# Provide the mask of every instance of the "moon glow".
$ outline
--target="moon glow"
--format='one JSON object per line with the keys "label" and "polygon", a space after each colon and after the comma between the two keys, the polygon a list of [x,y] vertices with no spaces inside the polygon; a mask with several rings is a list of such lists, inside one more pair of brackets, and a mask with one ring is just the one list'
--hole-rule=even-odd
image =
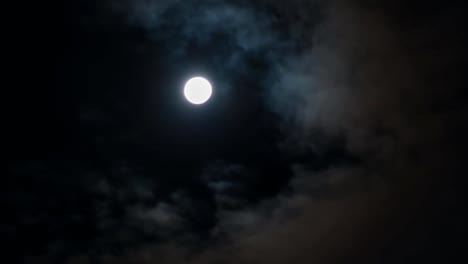
{"label": "moon glow", "polygon": [[196,77],[191,79],[186,83],[184,90],[184,93],[185,97],[190,103],[198,105],[202,104],[208,101],[210,98],[212,94],[212,87],[208,80],[204,78],[200,77]]}

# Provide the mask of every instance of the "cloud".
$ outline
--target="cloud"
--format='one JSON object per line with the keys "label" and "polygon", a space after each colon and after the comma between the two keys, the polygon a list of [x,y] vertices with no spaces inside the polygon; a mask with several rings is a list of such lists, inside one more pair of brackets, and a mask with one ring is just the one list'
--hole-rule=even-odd
{"label": "cloud", "polygon": [[159,236],[166,237],[172,235],[181,228],[185,225],[184,220],[178,211],[178,207],[162,202],[156,206],[152,208],[143,208],[139,206],[136,206],[130,209],[130,215],[135,218],[137,224],[143,226],[144,232],[147,233],[160,233]]}
{"label": "cloud", "polygon": [[[276,196],[251,203],[244,202],[255,190],[248,180],[256,174],[240,162],[215,162],[205,167],[201,181],[214,196],[214,222],[204,240],[187,234],[193,230],[192,223],[205,220],[197,210],[201,208],[188,192],[177,190],[155,202],[154,197],[160,189],[151,179],[149,185],[139,182],[134,185],[109,188],[109,182],[95,184],[96,192],[110,198],[103,201],[100,223],[110,230],[123,226],[121,237],[128,242],[128,234],[141,233],[158,238],[158,243],[144,243],[115,256],[101,256],[102,263],[314,263],[332,263],[373,260],[413,222],[420,222],[435,200],[447,193],[459,162],[457,141],[466,129],[464,114],[467,109],[461,100],[463,93],[457,80],[461,46],[458,42],[452,8],[434,16],[432,21],[407,20],[394,15],[383,2],[351,1],[258,1],[258,6],[242,1],[236,3],[229,1],[139,1],[113,1],[116,12],[123,12],[126,23],[143,28],[155,39],[170,40],[179,48],[170,56],[179,56],[187,51],[188,43],[201,44],[212,41],[221,34],[227,51],[220,51],[219,58],[229,62],[222,70],[236,69],[252,56],[260,54],[267,66],[265,71],[257,71],[265,106],[275,114],[282,138],[279,144],[288,160],[293,176],[288,186]],[[340,162],[333,154],[325,168],[310,166],[316,156],[327,152],[337,140],[354,162]],[[123,208],[124,224],[119,225],[109,211],[114,203]],[[71,261],[86,263],[88,255]],[[305,158],[296,159],[295,153],[306,153]]]}
{"label": "cloud", "polygon": [[256,190],[254,190],[255,183],[254,183],[256,175],[243,165],[221,161],[216,161],[207,165],[202,176],[208,187],[212,190],[218,210],[224,211],[225,210],[233,210],[243,208],[249,204],[248,200],[255,196]]}
{"label": "cloud", "polygon": [[[356,2],[334,1],[323,10],[326,18],[317,30],[302,32],[303,37],[309,32],[311,46],[295,54],[291,53],[274,63],[268,83],[273,84],[266,94],[267,104],[279,115],[284,136],[283,147],[287,150],[319,151],[328,147],[317,140],[343,138],[346,150],[360,162],[351,164],[338,164],[323,170],[308,169],[305,161],[291,161],[296,175],[291,182],[291,191],[261,202],[253,207],[237,211],[219,211],[219,223],[214,229],[214,238],[222,234],[223,242],[184,259],[172,259],[171,263],[334,263],[352,260],[374,260],[393,238],[405,230],[409,223],[426,215],[427,206],[442,193],[446,193],[450,188],[446,180],[455,168],[454,163],[458,160],[452,139],[453,127],[462,127],[463,114],[453,99],[462,95],[458,82],[442,82],[453,76],[460,47],[455,40],[440,42],[439,38],[449,39],[454,36],[443,31],[454,22],[445,20],[453,9],[435,16],[436,24],[424,24],[420,27],[409,28],[379,5],[369,6]],[[219,194],[230,188],[232,182],[213,180],[210,185]],[[316,138],[317,131],[326,136]],[[423,30],[425,25],[432,30]],[[233,167],[223,166],[227,170]]]}
{"label": "cloud", "polygon": [[259,10],[254,8],[252,4],[245,1],[240,2],[230,1],[157,1],[140,0],[136,1],[119,0],[112,3],[111,13],[123,15],[129,25],[146,29],[156,39],[172,38],[172,40],[180,38],[180,43],[173,48],[181,48],[176,52],[183,52],[189,43],[202,44],[212,41],[219,36],[228,38],[225,44],[234,46],[240,52],[257,51],[278,43],[278,39],[271,27],[274,20]]}

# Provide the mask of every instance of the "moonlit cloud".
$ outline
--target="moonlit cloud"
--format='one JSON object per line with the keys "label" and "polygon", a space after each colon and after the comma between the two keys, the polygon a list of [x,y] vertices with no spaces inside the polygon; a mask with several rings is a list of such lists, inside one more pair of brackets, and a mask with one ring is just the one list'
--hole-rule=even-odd
{"label": "moonlit cloud", "polygon": [[[112,71],[110,84],[88,76],[101,69],[99,49],[95,60],[83,64],[86,71],[84,98],[79,114],[80,134],[85,139],[72,146],[73,155],[57,158],[56,165],[49,161],[27,162],[13,172],[21,181],[48,185],[48,192],[20,183],[16,193],[7,193],[27,209],[18,212],[22,226],[32,226],[38,230],[50,225],[54,237],[47,241],[45,233],[37,232],[39,257],[31,253],[24,256],[26,263],[51,259],[63,263],[148,263],[195,264],[218,263],[234,264],[331,263],[353,262],[366,263],[397,263],[406,257],[404,248],[422,247],[422,237],[431,235],[432,221],[438,225],[446,224],[436,215],[457,205],[454,178],[466,169],[461,164],[466,127],[464,91],[460,81],[462,44],[459,27],[460,10],[441,6],[427,19],[420,8],[424,3],[409,4],[404,1],[330,1],[280,0],[241,1],[118,0],[98,2],[100,25],[110,31],[123,28],[117,36],[135,32],[123,64],[131,69],[128,94],[119,85],[119,70]],[[176,79],[192,73],[194,68],[217,77],[216,96],[207,111],[186,112],[169,96],[178,86]],[[95,103],[92,88],[109,85],[120,100]],[[164,109],[149,115],[141,96],[151,101],[149,108]],[[171,84],[161,88],[152,77],[159,71],[163,72],[154,78]],[[113,59],[120,50],[113,51],[106,41],[105,49]],[[155,90],[163,100],[148,99]],[[410,16],[394,9],[410,10]],[[252,121],[258,112],[264,119]],[[463,225],[454,223],[453,231]]]}

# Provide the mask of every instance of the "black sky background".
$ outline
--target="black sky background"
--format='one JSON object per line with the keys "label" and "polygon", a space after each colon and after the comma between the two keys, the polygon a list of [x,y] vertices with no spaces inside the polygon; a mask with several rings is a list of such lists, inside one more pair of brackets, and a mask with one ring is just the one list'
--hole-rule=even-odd
{"label": "black sky background", "polygon": [[[249,1],[113,0],[19,3],[8,7],[5,39],[4,122],[4,150],[7,166],[3,175],[1,237],[7,242],[3,257],[7,263],[404,263],[456,263],[466,261],[466,151],[467,117],[465,4],[461,1],[286,1],[267,0]],[[181,94],[185,80],[199,74],[211,80],[215,91],[210,101],[201,107],[188,104]]]}

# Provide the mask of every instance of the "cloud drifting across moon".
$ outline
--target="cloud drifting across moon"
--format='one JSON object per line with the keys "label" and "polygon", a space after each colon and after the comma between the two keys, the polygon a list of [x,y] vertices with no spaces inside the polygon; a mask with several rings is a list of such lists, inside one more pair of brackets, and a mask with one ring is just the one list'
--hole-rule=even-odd
{"label": "cloud drifting across moon", "polygon": [[[234,47],[225,57],[221,50],[213,55],[226,58],[235,65],[231,69],[245,69],[243,62],[258,56],[267,65],[265,72],[256,67],[249,72],[262,83],[261,91],[265,105],[280,117],[275,120],[283,133],[279,144],[286,155],[301,157],[289,163],[293,173],[289,186],[292,190],[242,210],[233,211],[225,209],[228,205],[234,207],[245,202],[236,194],[237,180],[230,179],[239,171],[248,170],[241,165],[226,165],[212,176],[218,180],[210,183],[218,198],[217,223],[211,233],[215,239],[226,238],[221,246],[208,248],[187,261],[179,253],[191,249],[179,246],[175,239],[162,245],[150,260],[165,256],[168,263],[337,263],[352,256],[372,258],[380,253],[376,251],[397,233],[402,231],[406,222],[426,217],[420,211],[421,196],[434,191],[436,181],[447,188],[447,182],[437,176],[452,169],[450,159],[457,159],[452,139],[462,135],[446,126],[462,127],[462,116],[453,108],[439,109],[439,113],[434,113],[433,105],[448,105],[450,100],[460,96],[459,83],[444,84],[447,88],[441,94],[437,83],[454,78],[454,67],[443,63],[455,62],[460,48],[452,27],[457,22],[449,18],[461,15],[449,8],[440,13],[424,2],[425,9],[416,1],[388,4],[383,1],[287,1],[262,0],[253,4],[222,1],[217,4],[208,4],[200,16],[190,4],[185,8],[178,5],[134,5],[129,14],[131,23],[140,20],[141,26],[151,29],[172,21],[164,13],[178,12],[182,44],[194,39],[203,43],[210,42],[213,36],[220,32],[225,33]],[[310,165],[316,156],[309,154],[322,155],[337,143],[359,162],[332,162],[323,170]],[[160,19],[150,16],[143,16],[136,10],[150,10],[157,9]],[[418,230],[406,237],[407,241],[417,240]],[[256,6],[267,6],[272,14]],[[435,17],[436,22],[427,20],[426,16]],[[398,8],[413,11],[399,13]],[[445,157],[439,153],[452,153]],[[229,68],[229,63],[219,71]]]}
{"label": "cloud drifting across moon", "polygon": [[[236,263],[240,264],[325,263],[401,263],[408,259],[406,249],[428,252],[444,249],[436,243],[453,244],[452,237],[440,237],[436,230],[446,223],[440,216],[459,214],[457,196],[463,185],[452,186],[462,167],[459,163],[466,137],[466,106],[459,79],[459,52],[467,45],[461,45],[457,19],[464,15],[456,9],[437,7],[435,11],[421,9],[429,1],[347,1],[269,0],[247,1],[116,0],[100,2],[107,13],[97,16],[94,27],[91,13],[87,13],[81,25],[89,38],[104,41],[95,54],[79,48],[70,53],[69,82],[80,88],[71,97],[82,94],[80,124],[73,131],[68,155],[20,164],[15,172],[19,180],[4,200],[19,208],[5,234],[23,248],[29,263],[39,263],[35,254],[41,255],[45,263],[168,263],[175,264]],[[120,63],[135,70],[140,59],[145,69],[162,80],[184,74],[164,73],[187,66],[188,61],[209,66],[209,77],[222,79],[225,91],[238,96],[231,96],[201,115],[185,115],[161,96],[157,104],[151,99],[151,107],[164,107],[154,128],[148,128],[130,100],[138,97],[134,76],[127,77],[130,89],[116,80],[115,72],[128,73],[130,69],[111,68]],[[206,102],[211,94],[203,81],[188,82],[184,94],[195,103]],[[448,227],[451,232],[467,229],[462,217],[453,217]],[[220,141],[204,140],[206,131],[219,135]],[[211,152],[203,152],[193,140],[200,139]],[[221,98],[221,83],[216,79],[216,99]],[[116,36],[118,41],[109,41],[101,31]],[[174,88],[152,82],[152,89]],[[85,38],[85,47],[92,49],[95,42]],[[148,129],[160,138],[156,145],[149,134]],[[181,96],[179,87],[168,92]]]}

